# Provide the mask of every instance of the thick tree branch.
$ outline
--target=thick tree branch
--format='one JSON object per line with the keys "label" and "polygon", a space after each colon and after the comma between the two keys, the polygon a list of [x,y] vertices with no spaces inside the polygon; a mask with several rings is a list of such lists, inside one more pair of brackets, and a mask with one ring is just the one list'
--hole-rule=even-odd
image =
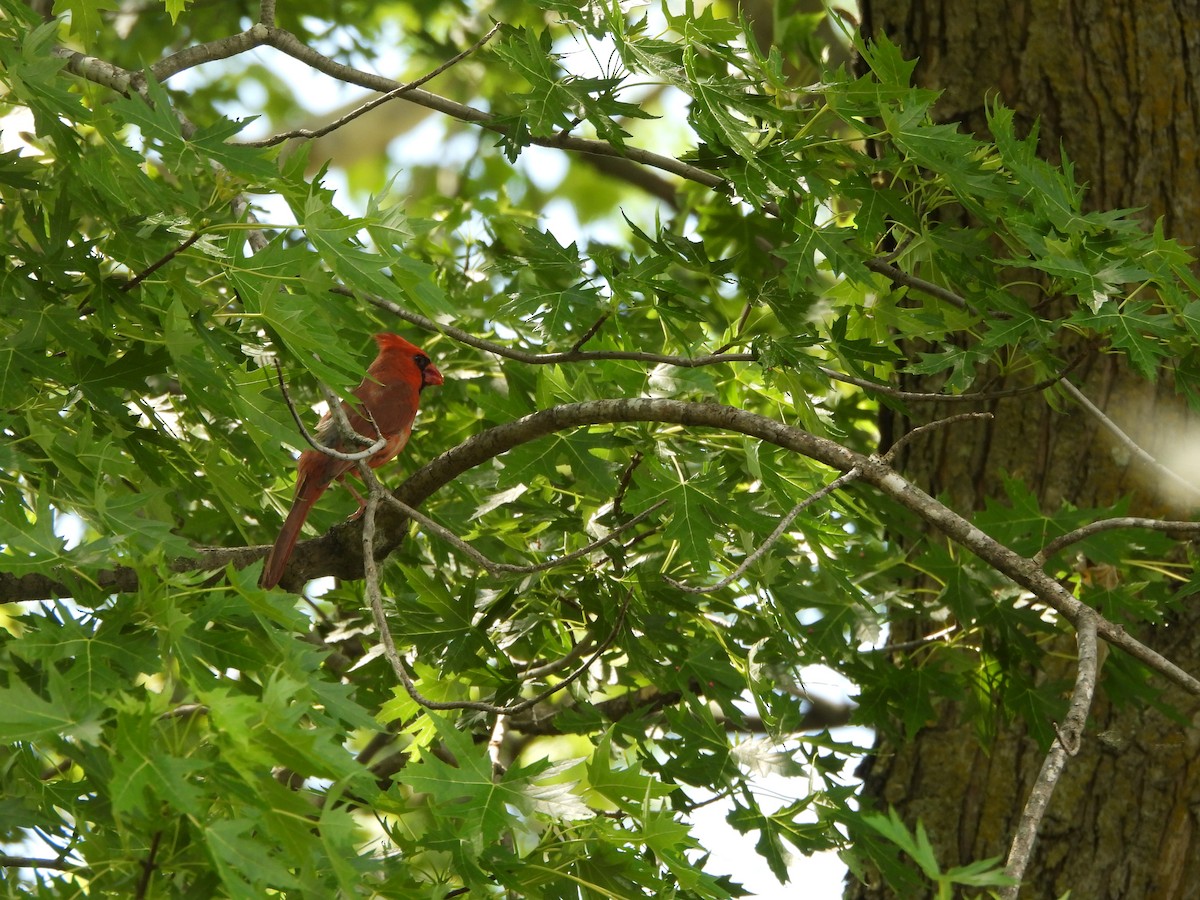
{"label": "thick tree branch", "polygon": [[210,62],[229,58],[259,47],[265,43],[272,29],[258,21],[248,30],[202,44],[190,46],[155,63],[150,68],[150,72],[157,81],[164,82],[172,76],[187,69]]}
{"label": "thick tree branch", "polygon": [[[844,473],[858,467],[861,481],[872,485],[932,525],[1074,623],[1083,614],[1093,612],[1036,564],[990,537],[876,458],[865,456],[826,439],[757,414],[729,406],[660,399],[627,399],[593,401],[554,407],[480,433],[443,454],[410,477],[395,493],[408,505],[417,505],[462,473],[513,448],[554,432],[585,425],[623,422],[652,421],[738,432],[793,451]],[[1099,635],[1190,692],[1200,696],[1200,681],[1125,632],[1120,626],[1100,618]],[[343,532],[353,531],[353,524],[339,527],[311,544],[324,545],[319,557],[325,565],[337,563],[337,571],[311,571],[304,560],[295,560],[293,577],[304,578],[333,573],[346,578],[361,577],[352,556],[353,542],[343,544]],[[387,533],[399,535],[401,522],[387,523],[382,513],[380,519]],[[388,552],[399,539],[383,549]]]}
{"label": "thick tree branch", "polygon": [[[878,457],[860,454],[828,439],[736,407],[664,399],[638,398],[591,401],[557,406],[477,434],[420,469],[395,491],[397,498],[411,506],[420,504],[437,490],[470,469],[523,444],[555,432],[590,425],[650,421],[736,432],[775,444],[845,473],[858,468],[861,481],[870,484],[964,547],[1073,623],[1094,612],[1044,572],[1035,560],[1023,557],[994,539],[893,470]],[[353,579],[362,577],[362,568],[360,524],[347,523],[304,545],[307,550],[293,558],[286,583],[294,584],[312,577],[331,575]],[[1200,695],[1200,681],[1127,633],[1123,628],[1101,617],[1097,626],[1101,636],[1191,693]],[[387,517],[382,511],[378,518],[387,538],[376,551],[385,555],[402,540],[404,517],[396,512]],[[208,551],[206,562],[220,561],[221,566],[261,556],[267,548],[244,548],[233,551]],[[0,583],[0,588],[19,587],[23,579]],[[136,576],[130,572],[123,575],[136,585]],[[49,578],[40,585],[56,587]],[[357,531],[360,540],[346,540]]]}

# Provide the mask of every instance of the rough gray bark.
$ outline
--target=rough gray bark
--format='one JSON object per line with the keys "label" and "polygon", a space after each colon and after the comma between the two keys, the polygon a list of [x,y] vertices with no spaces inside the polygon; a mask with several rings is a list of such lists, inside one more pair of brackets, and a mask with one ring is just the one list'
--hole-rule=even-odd
{"label": "rough gray bark", "polygon": [[[1040,119],[1044,150],[1055,156],[1060,145],[1075,165],[1078,179],[1091,185],[1091,206],[1144,208],[1149,221],[1161,216],[1168,234],[1191,246],[1199,242],[1200,4],[1187,0],[1028,0],[973,5],[949,0],[865,0],[862,18],[867,35],[886,33],[910,56],[919,56],[918,82],[945,90],[937,114],[983,135],[985,103],[996,94],[1028,125]],[[1169,689],[1163,698],[1182,713],[1183,723],[1145,706],[1115,708],[1103,697],[1103,685],[1079,756],[1070,761],[1050,809],[1020,896],[1110,898],[1200,898],[1200,708],[1194,700]],[[1098,507],[1132,491],[1140,514],[1185,513],[1109,440],[1096,421],[1074,408],[1055,413],[1037,396],[997,402],[995,420],[977,427],[942,429],[909,447],[900,470],[935,496],[943,492],[964,515],[996,495],[1002,472],[1022,477],[1051,510],[1064,500]],[[906,744],[882,743],[866,774],[865,794],[881,805],[894,805],[909,823],[923,820],[945,866],[1005,853],[1043,754],[1021,728],[1000,723],[994,742],[982,747],[953,704],[946,704],[938,721]],[[1074,376],[1087,395],[1152,453],[1159,453],[1192,420],[1166,377],[1154,385],[1131,373],[1113,356],[1093,352]],[[1167,625],[1140,636],[1189,672],[1200,672],[1200,603],[1191,603]],[[1042,677],[1070,678],[1070,645],[1064,643],[1065,660],[1048,653]],[[856,900],[888,896],[876,889],[853,884],[845,895]],[[909,422],[884,423],[897,436]]]}

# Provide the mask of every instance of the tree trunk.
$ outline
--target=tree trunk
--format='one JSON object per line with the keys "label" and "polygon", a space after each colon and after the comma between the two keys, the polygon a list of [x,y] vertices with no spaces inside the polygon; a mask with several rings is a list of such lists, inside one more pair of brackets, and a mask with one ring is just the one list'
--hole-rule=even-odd
{"label": "tree trunk", "polygon": [[[1040,119],[1043,151],[1056,156],[1060,145],[1075,165],[1077,179],[1090,185],[1090,205],[1099,208],[1139,207],[1187,246],[1200,241],[1200,167],[1200,4],[1189,0],[1031,0],[974,4],[942,0],[863,0],[863,26],[868,37],[886,33],[909,56],[919,56],[918,82],[944,91],[938,117],[984,135],[986,102],[996,94],[1027,126]],[[1183,717],[1178,721],[1147,705],[1113,707],[1100,692],[1079,755],[1070,761],[1047,814],[1020,896],[1052,899],[1070,890],[1076,898],[1200,898],[1200,730],[1182,723],[1200,721],[1200,703],[1174,689],[1162,695]],[[1002,497],[1001,475],[1019,476],[1050,511],[1065,500],[1080,506],[1104,506],[1132,492],[1136,514],[1190,513],[1115,442],[1093,417],[1070,405],[1055,414],[1039,394],[994,403],[991,422],[936,430],[907,447],[900,470],[968,516],[987,496]],[[1044,754],[1022,728],[1001,723],[994,739],[983,746],[954,704],[944,704],[937,720],[908,743],[881,742],[865,771],[865,796],[880,807],[894,806],[910,825],[923,820],[944,867],[1005,854]],[[1071,376],[1085,393],[1151,454],[1167,456],[1197,426],[1165,375],[1155,385],[1130,372],[1115,355],[1093,352]],[[1200,672],[1200,604],[1192,602],[1142,639],[1192,673]],[[1045,677],[1072,677],[1071,643],[1064,662],[1047,653]],[[914,409],[914,421],[884,422],[894,435],[945,413]],[[856,900],[888,896],[875,888],[852,884],[845,895]]]}

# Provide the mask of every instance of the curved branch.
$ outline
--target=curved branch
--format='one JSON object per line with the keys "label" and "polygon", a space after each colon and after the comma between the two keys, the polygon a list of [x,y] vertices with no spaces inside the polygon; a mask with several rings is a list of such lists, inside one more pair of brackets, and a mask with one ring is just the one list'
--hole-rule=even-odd
{"label": "curved branch", "polygon": [[1137,528],[1165,532],[1178,532],[1195,534],[1200,531],[1200,522],[1162,520],[1139,517],[1117,517],[1093,522],[1060,536],[1046,544],[1033,558],[1039,565],[1043,565],[1065,548],[1095,534],[1111,530]]}
{"label": "curved branch", "polygon": [[[1064,723],[1046,756],[1022,813],[1017,831],[1014,836],[1004,873],[1020,882],[1030,859],[1043,817],[1068,758],[1077,753],[1096,686],[1098,669],[1097,618],[1096,614],[1084,614],[1077,622],[1078,665],[1075,686]],[[1017,900],[1020,883],[1001,888],[1000,897],[1006,900]]]}
{"label": "curved branch", "polygon": [[[828,439],[741,408],[650,397],[591,401],[556,406],[478,433],[424,466],[393,492],[398,499],[414,507],[463,473],[514,448],[557,431],[602,424],[654,422],[735,432],[790,450],[843,473],[859,469],[859,479],[893,499],[1076,625],[1082,616],[1097,614],[1041,569],[1035,560],[1023,557],[985,533],[888,466],[883,460],[854,451]],[[328,575],[352,579],[362,578],[361,522],[349,522],[336,527],[322,537],[305,543],[307,552],[292,560],[290,581]],[[1107,619],[1097,616],[1098,634],[1189,692],[1200,696],[1200,681]],[[185,571],[218,561],[221,567],[243,561],[247,564],[263,556],[267,547],[207,552],[198,566],[194,561],[172,564]],[[403,540],[405,517],[386,508],[377,516],[387,538],[375,547],[377,555],[385,555]],[[120,573],[136,586],[136,573]]]}
{"label": "curved branch", "polygon": [[723,589],[741,578],[748,569],[769,550],[790,526],[794,520],[805,508],[854,480],[860,472],[854,468],[823,486],[796,504],[786,513],[772,532],[756,549],[746,556],[742,563],[729,575],[712,585],[689,586],[664,576],[665,580],[673,587],[684,592],[696,594],[716,592]]}
{"label": "curved branch", "polygon": [[[600,140],[576,137],[567,133],[548,137],[529,136],[530,143],[541,146],[576,151],[604,157],[623,158],[671,173],[721,192],[727,192],[728,188],[724,179],[708,171],[673,158],[630,146],[620,149]],[[266,29],[265,43],[286,54],[337,80],[382,92],[392,92],[403,85],[394,80],[346,66],[310,48],[291,33],[282,29]],[[465,122],[471,123],[505,136],[510,130],[484,111],[418,88],[402,94],[405,100]]]}
{"label": "curved branch", "polygon": [[1185,490],[1193,499],[1200,495],[1200,487],[1164,465],[1143,448],[1090,400],[1085,394],[1069,381],[1064,380],[1062,384],[1065,391],[1106,429],[1135,457],[1148,466],[1162,478]]}
{"label": "curved branch", "polygon": [[909,430],[903,435],[880,457],[883,462],[890,465],[894,460],[899,450],[917,436],[921,434],[935,429],[965,421],[978,420],[989,420],[995,417],[990,412],[980,412],[978,413],[967,413],[955,415],[923,424]]}
{"label": "curved branch", "polygon": [[419,78],[401,85],[386,93],[372,98],[336,120],[318,129],[301,128],[279,133],[265,139],[244,142],[244,146],[253,147],[270,147],[294,138],[313,139],[323,137],[390,100],[396,99],[430,81],[485,45],[502,27],[501,23],[496,23],[487,33],[472,45]]}
{"label": "curved branch", "polygon": [[164,82],[174,75],[187,69],[210,62],[230,58],[263,45],[272,29],[259,21],[246,31],[201,44],[190,46],[153,64],[149,70],[154,79],[160,82]]}

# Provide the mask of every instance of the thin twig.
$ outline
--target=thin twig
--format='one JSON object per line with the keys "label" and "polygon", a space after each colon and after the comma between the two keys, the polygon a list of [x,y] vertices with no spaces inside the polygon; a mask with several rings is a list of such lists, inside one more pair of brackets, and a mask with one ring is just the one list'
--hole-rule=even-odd
{"label": "thin twig", "polygon": [[[375,440],[361,434],[351,428],[338,399],[322,385],[323,390],[326,394],[330,409],[330,415],[336,423],[340,435],[356,443],[368,445],[364,450],[352,453],[345,453],[322,443],[307,430],[286,386],[280,362],[276,357],[273,361],[278,376],[281,393],[296,425],[307,443],[314,449],[333,458],[345,461],[356,462],[369,459],[385,447],[388,439],[381,434]],[[369,418],[369,411],[364,409],[364,414]]]}
{"label": "thin twig", "polygon": [[[454,326],[438,323],[382,297],[366,294],[336,285],[330,292],[370,303],[425,331],[446,336],[467,346],[524,364],[543,365],[606,360],[621,360],[692,368],[726,363],[759,361],[757,352],[727,353],[732,343],[727,343],[709,354],[691,357],[642,351],[585,351],[580,348],[603,321],[603,317],[568,351],[536,353],[513,348],[480,338]],[[900,400],[940,402],[981,402],[1015,397],[1038,392],[1053,386],[1065,377],[1081,361],[1080,356],[1057,374],[1032,385],[995,391],[960,394],[908,391],[840,372],[822,365],[815,367],[829,378]]]}
{"label": "thin twig", "polygon": [[633,475],[645,457],[641,451],[635,451],[619,478],[617,491],[612,502],[613,512],[619,517],[623,516],[623,501],[631,485]]}
{"label": "thin twig", "polygon": [[209,708],[206,704],[198,703],[188,703],[179,705],[160,714],[158,718],[161,720],[169,720],[179,718],[188,718],[194,716],[208,715]]}
{"label": "thin twig", "polygon": [[81,871],[87,868],[74,864],[58,859],[51,859],[28,857],[0,854],[0,868],[23,868],[50,869],[62,871]]}
{"label": "thin twig", "polygon": [[259,22],[268,27],[272,27],[275,25],[276,13],[276,0],[261,0],[260,7]]}
{"label": "thin twig", "polygon": [[712,585],[698,586],[687,586],[664,575],[664,580],[676,589],[695,594],[709,593],[721,590],[740,579],[749,568],[760,559],[787,530],[795,519],[805,508],[857,478],[860,473],[857,468],[853,468],[820,488],[794,506],[781,520],[773,531],[731,574]]}
{"label": "thin twig", "polygon": [[[610,633],[585,662],[559,682],[550,686],[527,700],[507,706],[479,701],[436,701],[426,697],[418,690],[398,653],[386,619],[379,584],[379,575],[374,553],[375,518],[380,498],[387,494],[376,480],[369,491],[364,512],[363,541],[363,559],[366,593],[385,656],[402,685],[413,700],[426,709],[441,711],[469,709],[499,716],[516,715],[542,702],[568,686],[584,674],[595,663],[616,637],[622,626],[631,594],[627,595],[618,612],[617,618]],[[358,464],[366,482],[371,474],[364,463]]]}
{"label": "thin twig", "polygon": [[906,444],[924,432],[970,420],[989,420],[994,418],[993,413],[981,412],[974,412],[955,415],[918,426],[905,433],[891,446],[881,458],[882,462],[890,465],[899,450]]}
{"label": "thin twig", "polygon": [[[683,177],[724,193],[728,191],[726,180],[708,171],[673,158],[631,146],[617,147],[603,140],[557,135],[547,137],[527,136],[531,144],[579,151],[596,155],[625,158]],[[307,46],[293,34],[283,29],[268,29],[266,43],[286,54],[337,80],[384,92],[390,91],[401,86],[393,80],[344,65]],[[418,88],[404,94],[405,100],[463,121],[475,124],[499,134],[508,134],[510,129],[486,112]]]}
{"label": "thin twig", "polygon": [[627,522],[621,524],[602,538],[596,540],[581,548],[551,560],[525,565],[498,562],[491,560],[442,525],[390,494],[385,494],[384,499],[407,517],[413,519],[425,530],[431,532],[468,557],[490,574],[531,574],[551,569],[587,555],[608,543],[622,533],[636,526],[666,504],[665,500],[658,502]]}
{"label": "thin twig", "polygon": [[546,663],[536,664],[530,663],[522,669],[519,665],[517,669],[521,672],[521,679],[526,681],[540,679],[569,667],[576,660],[592,650],[594,640],[589,633],[584,639],[575,643],[568,652],[561,657]]}
{"label": "thin twig", "polygon": [[142,863],[142,872],[135,893],[136,900],[143,900],[146,896],[152,875],[157,866],[155,860],[162,836],[162,831],[158,830],[153,835],[146,859]]}
{"label": "thin twig", "polygon": [[[884,259],[873,258],[865,261],[864,265],[867,269],[886,276],[895,283],[918,290],[937,299],[940,299],[960,309],[978,315],[978,311],[964,298],[956,293],[937,284],[912,275],[893,265]],[[992,313],[997,317],[1001,317],[1001,313]]]}
{"label": "thin twig", "polygon": [[734,330],[734,334],[731,340],[728,341],[715,350],[716,353],[722,353],[726,352],[734,346],[739,340],[742,332],[755,305],[752,300],[747,300],[739,317],[738,323]]}
{"label": "thin twig", "polygon": [[[895,249],[881,258],[881,261],[888,264],[894,263],[912,243],[916,237],[916,233],[909,233],[902,241],[898,243]],[[889,235],[894,237],[894,232],[889,232]]]}
{"label": "thin twig", "polygon": [[1039,392],[1055,385],[1083,360],[1082,354],[1056,374],[1032,385],[1016,388],[958,394],[909,391],[839,372],[824,366],[816,366],[822,373],[835,380],[854,385],[866,390],[896,399],[919,402],[982,402],[1015,397]]}
{"label": "thin twig", "polygon": [[398,86],[379,96],[375,97],[334,121],[318,129],[299,128],[279,133],[264,139],[243,142],[241,146],[254,147],[271,147],[288,140],[298,138],[313,139],[322,137],[345,125],[388,101],[398,98],[435,78],[484,46],[502,27],[501,23],[496,23],[486,34],[469,47],[418,79]]}
{"label": "thin twig", "polygon": [[1139,445],[1079,390],[1071,382],[1064,380],[1062,384],[1065,391],[1070,395],[1105,428],[1135,457],[1150,467],[1162,477],[1183,488],[1193,497],[1200,497],[1200,487],[1181,476],[1161,463]]}
{"label": "thin twig", "polygon": [[588,328],[572,346],[570,352],[577,352],[594,336],[611,315],[606,311]]}
{"label": "thin twig", "polygon": [[1044,814],[1068,759],[1077,753],[1095,691],[1098,668],[1097,615],[1091,613],[1081,615],[1076,622],[1078,657],[1076,681],[1065,721],[1046,756],[1022,813],[1005,868],[1005,874],[1019,882],[1000,889],[1001,900],[1017,900],[1021,880],[1030,860]]}
{"label": "thin twig", "polygon": [[125,293],[137,286],[148,277],[175,257],[196,243],[202,236],[201,232],[193,232],[187,239],[128,281],[121,285],[120,290]]}
{"label": "thin twig", "polygon": [[384,298],[357,292],[345,287],[336,286],[329,289],[331,293],[362,300],[388,312],[426,331],[443,334],[460,343],[518,362],[541,365],[592,360],[624,360],[689,367],[698,367],[730,362],[751,362],[757,360],[757,353],[710,354],[692,357],[636,351],[588,351],[576,349],[547,353],[533,353],[512,348],[482,339],[454,326],[437,323]]}
{"label": "thin twig", "polygon": [[940,643],[960,629],[960,625],[953,624],[931,634],[911,640],[869,648],[860,652],[876,654],[882,654],[894,652],[904,652],[936,643]]}
{"label": "thin twig", "polygon": [[[365,591],[384,654],[397,677],[410,695],[420,704],[430,709],[457,708],[463,707],[443,707],[432,701],[422,704],[415,687],[397,650],[386,618],[379,583],[379,575],[374,553],[374,539],[376,523],[376,513],[381,492],[373,487],[368,493],[364,511],[362,536]],[[474,708],[490,713],[490,704],[481,704]],[[363,464],[362,469],[368,468]]]}
{"label": "thin twig", "polygon": [[1039,565],[1043,565],[1063,549],[1095,534],[1110,530],[1135,528],[1166,532],[1200,533],[1200,522],[1163,520],[1140,517],[1116,517],[1093,522],[1062,535],[1046,544],[1032,559]]}

